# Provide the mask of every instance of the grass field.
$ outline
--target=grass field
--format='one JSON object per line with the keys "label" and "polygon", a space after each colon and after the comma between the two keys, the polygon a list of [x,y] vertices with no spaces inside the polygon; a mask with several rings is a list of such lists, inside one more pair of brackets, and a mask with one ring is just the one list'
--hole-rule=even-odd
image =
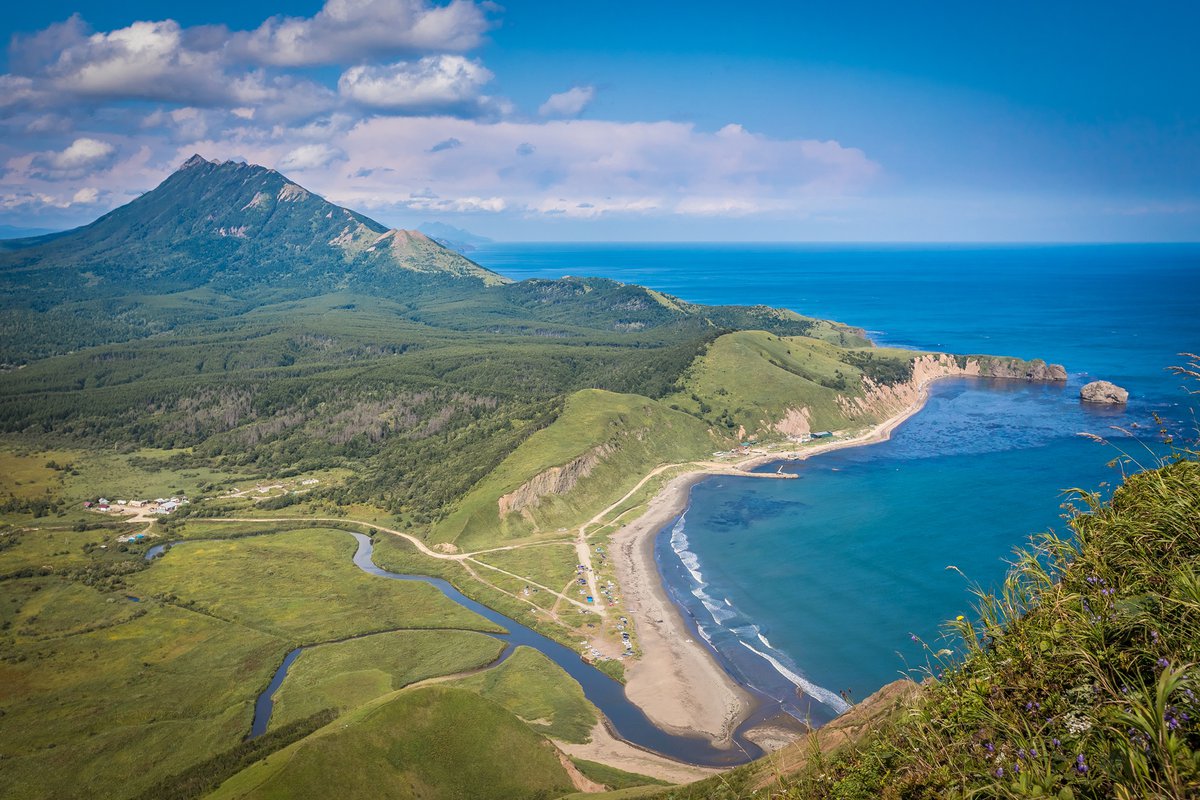
{"label": "grass field", "polygon": [[598,719],[596,709],[585,697],[581,687],[559,667],[537,651],[522,647],[497,667],[472,676],[456,680],[449,685],[477,692],[502,706],[523,720],[537,732],[566,741],[582,743],[590,740],[590,732]]}
{"label": "grass field", "polygon": [[422,679],[462,672],[487,665],[498,657],[503,649],[503,643],[487,635],[463,631],[419,631],[407,630],[375,635],[306,649],[293,663],[284,682],[275,694],[271,728],[276,728],[328,708],[342,713]]}
{"label": "grass field", "polygon": [[558,591],[562,590],[563,586],[574,579],[577,556],[573,545],[569,543],[543,545],[488,553],[477,556],[477,560],[499,567]]}
{"label": "grass field", "polygon": [[271,756],[230,779],[210,797],[214,800],[302,800],[329,797],[332,786],[341,800],[459,800],[511,800],[515,798],[555,798],[572,791],[572,785],[550,744],[504,709],[472,692],[439,686],[406,690],[346,715],[307,738]]}
{"label": "grass field", "polygon": [[[137,555],[81,548],[109,531],[23,531],[0,555],[5,567],[46,561],[53,574],[0,580],[0,796],[8,798],[133,797],[158,781],[235,747],[249,729],[255,699],[287,651],[297,643],[323,641],[388,628],[450,627],[492,629],[492,624],[452,603],[431,587],[371,578],[349,563],[355,542],[343,532],[306,529],[229,541],[199,541],[182,544],[145,569]],[[421,653],[410,651],[392,664],[425,675],[484,662],[497,651],[493,640],[475,632],[419,631]],[[121,588],[110,591],[106,569],[116,569]],[[314,693],[339,691],[317,681]]]}
{"label": "grass field", "polygon": [[170,602],[237,624],[254,628],[297,644],[313,643],[362,633],[403,627],[498,630],[493,624],[446,599],[434,588],[424,584],[381,580],[362,573],[350,561],[358,544],[344,532],[327,529],[307,529],[288,533],[226,541],[194,541],[178,545],[155,568],[140,575],[135,586],[148,596],[167,597]]}

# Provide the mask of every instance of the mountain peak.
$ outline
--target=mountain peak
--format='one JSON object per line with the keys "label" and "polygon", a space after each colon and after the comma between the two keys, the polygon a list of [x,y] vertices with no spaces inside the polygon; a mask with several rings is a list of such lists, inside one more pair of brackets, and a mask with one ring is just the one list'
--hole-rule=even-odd
{"label": "mountain peak", "polygon": [[218,163],[214,161],[210,162],[199,154],[194,154],[184,162],[179,169],[184,170],[193,168],[199,166]]}

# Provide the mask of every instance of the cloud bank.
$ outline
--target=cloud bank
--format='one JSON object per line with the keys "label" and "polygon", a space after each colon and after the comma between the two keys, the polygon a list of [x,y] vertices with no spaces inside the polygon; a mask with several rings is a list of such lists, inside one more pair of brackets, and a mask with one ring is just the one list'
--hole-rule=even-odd
{"label": "cloud bank", "polygon": [[95,31],[78,15],[10,43],[8,74],[0,75],[0,215],[28,221],[45,211],[81,223],[155,185],[188,155],[246,160],[287,171],[316,191],[347,205],[374,211],[520,215],[528,218],[585,220],[618,215],[726,216],[803,215],[840,204],[868,186],[880,169],[863,151],[833,141],[769,138],[734,124],[708,131],[680,122],[579,119],[597,97],[595,87],[581,84],[551,95],[535,109],[524,111],[494,91],[500,80],[473,51],[485,41],[496,6],[463,0],[437,4],[423,0],[329,0],[311,17],[272,17],[251,30],[184,26],[174,20],[137,21],[111,31]]}

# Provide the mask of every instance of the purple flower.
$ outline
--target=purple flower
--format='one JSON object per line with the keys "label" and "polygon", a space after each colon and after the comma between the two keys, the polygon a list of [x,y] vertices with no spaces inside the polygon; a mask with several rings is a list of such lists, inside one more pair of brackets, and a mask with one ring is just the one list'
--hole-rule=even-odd
{"label": "purple flower", "polygon": [[1056,749],[1060,747],[1061,746],[1061,742],[1058,738],[1053,738],[1052,741],[1052,746]]}
{"label": "purple flower", "polygon": [[1017,755],[1019,759],[1025,759],[1026,757],[1026,751],[1022,748],[1017,751]]}
{"label": "purple flower", "polygon": [[1160,669],[1166,669],[1170,663],[1168,659],[1164,657],[1160,657],[1156,662]]}
{"label": "purple flower", "polygon": [[1031,748],[1029,752],[1029,754],[1030,758],[1037,758],[1038,754],[1036,748]]}
{"label": "purple flower", "polygon": [[1085,758],[1083,754],[1079,754],[1076,759],[1075,768],[1080,775],[1087,774],[1089,768],[1085,761]]}
{"label": "purple flower", "polygon": [[997,767],[994,774],[998,778],[1002,778],[1004,774],[1004,770],[1003,767]]}
{"label": "purple flower", "polygon": [[985,748],[989,754],[994,754],[995,750],[994,745],[990,742],[985,744]]}

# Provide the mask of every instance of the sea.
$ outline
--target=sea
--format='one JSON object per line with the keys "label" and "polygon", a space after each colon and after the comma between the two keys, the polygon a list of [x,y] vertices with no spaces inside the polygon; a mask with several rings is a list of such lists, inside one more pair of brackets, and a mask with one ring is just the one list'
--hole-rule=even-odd
{"label": "sea", "polygon": [[[694,485],[687,510],[657,535],[656,554],[665,585],[691,624],[735,679],[801,720],[819,725],[902,675],[920,678],[943,667],[938,651],[957,649],[944,621],[974,612],[974,592],[996,587],[1031,536],[1048,531],[1069,535],[1063,518],[1073,490],[1108,493],[1125,472],[1151,466],[1162,455],[1161,428],[1181,440],[1196,436],[1200,386],[1170,371],[1200,349],[1200,245],[988,246],[581,244],[490,244],[469,255],[480,263],[516,280],[583,274],[642,284],[695,303],[766,304],[863,327],[876,344],[960,353],[1041,358],[1067,367],[1066,385],[959,379],[934,383],[928,404],[884,442],[763,468],[796,472],[798,481],[713,476]],[[1080,404],[1079,387],[1092,379],[1110,380],[1131,392],[1128,406],[1116,408]]]}

